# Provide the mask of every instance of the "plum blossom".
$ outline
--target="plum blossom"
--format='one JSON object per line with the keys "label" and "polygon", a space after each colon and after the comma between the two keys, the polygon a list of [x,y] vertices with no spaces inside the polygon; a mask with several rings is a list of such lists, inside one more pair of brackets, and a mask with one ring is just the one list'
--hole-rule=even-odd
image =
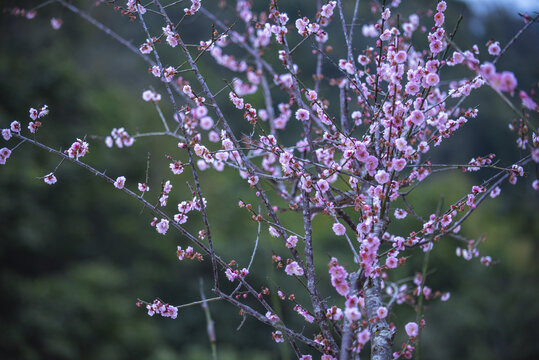
{"label": "plum blossom", "polygon": [[124,176],[119,176],[114,183],[115,188],[119,189],[123,189],[125,185],[126,179]]}
{"label": "plum blossom", "polygon": [[160,222],[156,224],[156,231],[161,234],[165,235],[169,228],[169,220],[165,219],[161,219],[161,221]]}
{"label": "plum blossom", "polygon": [[389,269],[393,269],[397,267],[398,265],[398,261],[395,257],[391,256],[388,256],[386,259],[386,265]]}
{"label": "plum blossom", "polygon": [[331,282],[334,287],[338,293],[342,296],[346,296],[349,292],[350,288],[347,280],[345,279],[348,277],[348,273],[343,267],[339,265],[336,258],[331,258],[329,265],[329,273],[331,276]]}
{"label": "plum blossom", "polygon": [[21,128],[21,126],[19,122],[18,121],[14,121],[10,124],[10,128],[11,132],[18,133],[20,132]]}
{"label": "plum blossom", "polygon": [[270,235],[273,237],[279,237],[279,232],[274,228],[276,227],[270,226],[269,226],[268,230]]}
{"label": "plum blossom", "polygon": [[497,41],[492,43],[488,46],[488,51],[490,55],[492,55],[496,56],[500,54],[501,50],[500,43]]}
{"label": "plum blossom", "polygon": [[174,77],[176,73],[176,69],[174,67],[170,66],[165,69],[163,69],[163,76],[162,80],[165,82],[171,82]]}
{"label": "plum blossom", "polygon": [[267,313],[266,311],[265,317],[273,323],[277,323],[280,319],[279,319],[278,315],[274,314],[269,311]]}
{"label": "plum blossom", "polygon": [[297,276],[302,276],[304,273],[304,271],[295,260],[287,265],[285,269],[285,273],[290,276],[296,275]]}
{"label": "plum blossom", "polygon": [[153,47],[152,45],[153,39],[147,39],[146,42],[140,45],[139,50],[142,54],[149,54],[153,51]]}
{"label": "plum blossom", "polygon": [[138,183],[138,190],[142,192],[146,192],[150,190],[149,186],[147,184],[143,183]]}
{"label": "plum blossom", "polygon": [[2,129],[2,137],[5,138],[3,139],[7,141],[12,137],[11,130],[9,128],[5,128],[7,129]]}
{"label": "plum blossom", "polygon": [[378,317],[381,319],[382,319],[386,318],[388,314],[388,310],[387,308],[382,306],[383,307],[379,307],[376,312]]}
{"label": "plum blossom", "polygon": [[297,236],[293,235],[287,238],[285,245],[288,248],[295,248],[296,245],[298,240]]}
{"label": "plum blossom", "polygon": [[284,337],[281,331],[277,330],[279,331],[272,332],[272,338],[276,343],[280,343],[284,342]]}
{"label": "plum blossom", "polygon": [[191,6],[188,8],[184,8],[184,11],[186,15],[191,16],[195,14],[200,9],[201,5],[201,1],[199,0],[191,0]]}
{"label": "plum blossom", "polygon": [[346,228],[341,223],[337,222],[333,224],[332,229],[336,235],[341,236],[345,234],[346,232]]}
{"label": "plum blossom", "polygon": [[57,181],[57,179],[53,173],[50,173],[43,178],[43,179],[46,184],[51,185],[55,184]]}
{"label": "plum blossom", "polygon": [[158,103],[161,99],[161,95],[156,92],[152,90],[147,90],[143,92],[142,96],[143,100],[148,102],[151,101]]}
{"label": "plum blossom", "polygon": [[55,30],[59,30],[61,27],[63,23],[63,20],[61,19],[56,18],[52,17],[50,21],[51,27]]}
{"label": "plum blossom", "polygon": [[[178,308],[161,302],[162,301],[155,299],[152,304],[147,304],[146,307],[149,316],[153,316],[154,314],[158,314],[164,317],[169,317],[172,319],[176,319],[178,314]],[[137,303],[138,307],[142,305],[141,303]]]}
{"label": "plum blossom", "polygon": [[7,159],[9,158],[11,154],[11,150],[5,147],[4,146],[1,150],[0,148],[0,164],[4,165],[5,164]]}
{"label": "plum blossom", "polygon": [[71,158],[73,158],[77,159],[84,156],[89,152],[88,147],[89,147],[88,143],[80,139],[76,139],[78,140],[72,144],[69,149],[64,152]]}
{"label": "plum blossom", "polygon": [[300,109],[296,111],[296,119],[302,121],[307,121],[309,118],[309,111],[308,111],[305,109]]}
{"label": "plum blossom", "polygon": [[408,336],[412,338],[413,338],[417,337],[418,333],[418,324],[414,322],[410,322],[405,325],[405,330]]}
{"label": "plum blossom", "polygon": [[386,171],[382,170],[380,170],[376,173],[375,177],[376,181],[380,184],[386,184],[389,180],[389,175]]}

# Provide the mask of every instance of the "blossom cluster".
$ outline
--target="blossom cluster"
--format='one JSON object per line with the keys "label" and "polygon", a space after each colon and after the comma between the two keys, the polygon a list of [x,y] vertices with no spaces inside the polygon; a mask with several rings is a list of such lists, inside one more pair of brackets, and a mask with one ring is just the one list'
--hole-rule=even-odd
{"label": "blossom cluster", "polygon": [[[307,323],[319,325],[319,332],[305,342],[322,353],[322,360],[334,359],[338,352],[331,327],[352,339],[346,347],[358,355],[369,341],[398,329],[390,320],[395,305],[407,304],[415,308],[425,300],[449,300],[449,294],[429,288],[425,271],[403,282],[393,279],[395,271],[415,249],[428,255],[445,236],[464,240],[465,247],[456,247],[456,256],[469,260],[476,258],[487,267],[497,261],[479,252],[479,241],[469,240],[459,234],[462,222],[486,199],[498,196],[504,183],[514,184],[526,175],[526,164],[539,161],[539,138],[529,122],[529,112],[539,111],[534,92],[520,89],[514,73],[495,66],[503,51],[500,42],[493,40],[486,43],[486,61],[477,45],[461,50],[453,41],[454,34],[446,30],[446,1],[439,1],[433,11],[402,17],[396,13],[400,0],[370,6],[376,20],[361,27],[361,32],[371,44],[361,51],[356,50],[340,1],[325,1],[311,18],[307,12],[294,15],[281,11],[273,0],[266,11],[256,14],[251,1],[237,0],[235,9],[246,30],[242,35],[238,27],[222,25],[195,0],[184,9],[175,23],[158,3],[145,7],[133,0],[128,0],[122,12],[132,17],[138,16],[146,34],[137,52],[149,60],[149,73],[160,79],[174,112],[166,116],[160,107],[162,96],[152,88],[142,92],[142,100],[154,104],[165,131],[157,133],[171,137],[180,143],[166,159],[175,180],[161,180],[161,191],[155,194],[151,227],[164,236],[172,226],[184,232],[191,212],[197,212],[188,227],[202,225],[187,237],[207,252],[215,274],[221,271],[230,282],[241,279],[234,296],[222,297],[235,305],[251,296],[266,309],[261,314],[241,302],[241,314],[250,314],[276,327],[270,336],[278,343],[294,337],[265,299],[272,291],[264,286],[260,292],[246,283],[250,267],[237,266],[235,259],[226,263],[214,253],[210,221],[199,178],[200,171],[234,171],[259,201],[261,209],[255,214],[253,204],[239,201],[239,206],[248,210],[249,220],[265,226],[288,256],[274,250],[271,260],[282,273],[305,285],[311,304],[300,303],[292,293],[288,297],[290,307]],[[507,167],[496,166],[494,154],[478,156],[457,165],[435,163],[433,152],[480,114],[477,108],[462,105],[465,99],[486,86],[511,104],[515,95],[522,106],[510,129],[518,133],[517,145],[527,156]],[[436,171],[459,169],[466,173],[492,169],[500,173],[466,191],[458,201],[436,211],[417,213],[407,196]],[[341,299],[323,299],[319,293],[313,255],[315,222],[326,228],[326,233],[349,248],[349,262],[330,255],[328,270],[331,284]],[[209,39],[197,40],[191,52],[184,46],[181,29],[185,18],[208,16],[215,26]],[[235,74],[227,86],[213,95],[196,63],[207,53],[209,60]],[[335,59],[329,41],[328,24],[339,16],[342,24],[348,56]],[[395,357],[411,358],[425,321],[421,318],[402,327],[409,338]],[[106,147],[129,147],[140,137],[155,133],[131,135],[123,128],[113,129],[105,139]],[[293,60],[305,42],[317,60],[314,76],[302,79],[304,70]],[[179,201],[176,214],[166,214],[172,188],[187,182],[190,200]],[[147,176],[146,182],[138,184],[139,195],[125,189],[126,177],[107,180],[147,205],[151,181]],[[177,308],[157,300],[146,306],[148,314],[176,318]],[[45,105],[39,109],[30,108],[29,132],[35,134],[49,108]],[[84,157],[90,144],[78,138],[64,154],[73,159]],[[281,222],[286,214],[301,214],[304,234],[285,227]],[[147,11],[160,13],[164,20],[152,37],[143,16]],[[185,55],[182,65],[168,65],[168,58],[160,54],[162,48]],[[4,140],[21,136],[21,124],[16,121],[1,132]],[[178,260],[204,258],[191,247],[176,249]],[[445,67],[461,68],[470,76],[445,81]],[[403,232],[396,222],[415,222],[416,230]],[[0,151],[0,164],[4,164],[13,151],[5,146]],[[225,115],[219,102],[225,97],[228,92],[230,115]],[[42,179],[51,185],[57,181],[53,171]],[[334,74],[326,78],[324,63],[331,63]],[[284,289],[275,290],[279,299],[286,300]],[[427,40],[424,48],[417,46],[416,37]],[[229,44],[248,52],[245,57]],[[301,355],[300,360],[312,359],[312,355]],[[62,22],[55,21],[52,26],[58,29]],[[336,104],[331,94],[340,94]],[[531,186],[539,190],[538,179]],[[241,128],[241,138],[234,132]]]}
{"label": "blossom cluster", "polygon": [[[158,299],[156,299],[150,304],[146,305],[147,312],[149,316],[153,316],[154,314],[158,314],[164,317],[169,317],[172,319],[176,319],[178,314],[178,308],[165,303]],[[140,302],[136,304],[140,307],[144,304]]]}

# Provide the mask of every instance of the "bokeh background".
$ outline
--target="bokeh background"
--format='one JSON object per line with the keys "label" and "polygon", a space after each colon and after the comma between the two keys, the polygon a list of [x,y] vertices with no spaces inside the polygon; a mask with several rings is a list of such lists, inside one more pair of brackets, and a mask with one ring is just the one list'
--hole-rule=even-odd
{"label": "bokeh background", "polygon": [[[176,305],[200,299],[200,278],[207,297],[211,297],[211,276],[207,262],[178,262],[175,253],[176,245],[188,246],[186,240],[172,231],[163,237],[148,225],[153,216],[140,205],[101,180],[66,162],[57,170],[58,183],[51,188],[36,178],[51,172],[60,160],[27,144],[17,149],[0,172],[0,359],[206,359],[211,357],[202,308],[196,306],[181,311],[177,320],[150,317],[134,305],[138,298],[151,301],[155,296]],[[84,160],[113,176],[126,175],[129,186],[145,178],[147,156],[151,154],[150,187],[158,188],[163,179],[173,179],[175,186],[169,207],[190,197],[185,178],[173,177],[163,154],[173,154],[176,142],[161,138],[140,139],[129,149],[107,149],[102,141],[91,136],[107,136],[112,128],[125,126],[130,133],[159,130],[160,122],[152,105],[141,101],[141,93],[151,85],[164,95],[163,87],[148,74],[144,62],[68,10],[54,4],[39,11],[33,21],[1,12],[0,55],[0,128],[16,119],[26,123],[29,109],[46,103],[52,109],[38,138],[54,148],[66,148],[77,136],[90,138],[91,153]],[[500,263],[487,269],[476,261],[467,262],[455,256],[456,242],[446,239],[432,252],[427,285],[436,290],[451,291],[451,301],[427,303],[421,352],[424,359],[535,359],[539,357],[539,297],[538,197],[530,185],[537,176],[537,167],[531,166],[528,179],[513,186],[506,184],[498,200],[488,202],[465,224],[462,233],[472,239],[486,234],[487,240],[479,249]],[[514,116],[491,90],[484,88],[464,103],[469,106],[479,106],[480,116],[432,156],[434,160],[464,163],[474,156],[497,152],[502,165],[509,164],[520,156],[507,125]],[[226,171],[218,176],[211,172],[202,176],[218,250],[227,258],[247,262],[258,230],[235,204],[240,196],[250,199],[244,183],[234,172]],[[270,329],[249,318],[238,331],[242,318],[230,305],[214,302],[209,307],[216,324],[218,359],[292,359],[286,345],[275,344],[270,337]],[[523,24],[516,7],[493,1],[484,8],[450,0],[446,20],[451,29],[459,14],[465,16],[455,40],[462,48],[477,43],[485,57],[485,43],[492,38],[505,45]],[[435,210],[441,192],[447,205],[489,176],[488,172],[466,174],[456,171],[431,176],[415,199],[417,211],[426,217]],[[532,26],[499,62],[497,68],[514,70],[519,80],[519,87],[526,90],[536,87],[539,79],[539,25]],[[298,285],[273,269],[270,254],[284,249],[263,230],[251,277],[257,286],[281,287],[300,293]],[[320,219],[315,232],[316,262],[322,276],[320,282],[324,296],[335,297],[325,274],[329,256],[347,259],[346,247],[337,244],[329,231],[329,220]],[[94,6],[93,2],[80,2],[85,10],[138,46],[145,39],[139,25],[106,5]],[[179,32],[190,44],[209,37],[211,24],[200,15],[185,22]],[[199,63],[214,90],[220,89],[236,75],[216,66],[209,56]],[[289,14],[315,15],[310,1],[281,2]],[[329,30],[335,59],[345,56],[340,31],[335,22]],[[308,43],[298,50],[297,62],[306,74],[314,67]],[[224,91],[219,97],[238,132],[247,129],[241,117],[229,105]],[[414,275],[424,259],[419,250],[395,276]],[[411,308],[404,305],[390,315],[398,327],[415,318]],[[407,17],[413,9],[427,9],[434,1],[405,1],[397,10]],[[229,7],[218,8],[213,0],[203,2],[221,17],[236,20]],[[0,0],[0,9],[22,6],[30,8],[38,2]],[[367,1],[361,1],[358,32],[362,23],[372,20]],[[302,327],[289,305],[282,303],[282,317]],[[64,19],[62,29],[55,31],[48,24],[52,16]],[[353,47],[360,50],[373,42],[357,36]],[[328,63],[324,66],[328,77],[339,75]],[[396,230],[410,230],[416,225],[412,220]],[[295,228],[300,217],[291,216],[286,221]],[[325,96],[331,99],[334,89],[324,85]],[[346,14],[352,14],[353,1],[346,1]],[[164,100],[163,109],[168,117],[172,109]],[[248,99],[256,106],[263,101],[255,96]],[[196,230],[201,219],[193,219],[191,230]],[[256,0],[255,7],[262,9],[267,2]],[[233,46],[226,50],[244,56]],[[178,63],[176,53],[165,54]],[[282,133],[285,143],[294,139]],[[267,57],[278,68],[274,58]]]}

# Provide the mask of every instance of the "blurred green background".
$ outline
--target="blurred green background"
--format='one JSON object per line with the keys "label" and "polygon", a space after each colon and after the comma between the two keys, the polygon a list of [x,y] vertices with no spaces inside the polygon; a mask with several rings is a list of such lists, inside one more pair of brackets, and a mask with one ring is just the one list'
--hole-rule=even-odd
{"label": "blurred green background", "polygon": [[[173,231],[162,237],[148,225],[153,216],[140,205],[101,180],[66,162],[57,171],[58,183],[51,187],[36,178],[51,172],[60,160],[29,145],[22,145],[0,170],[0,359],[208,359],[210,355],[203,310],[198,306],[182,310],[177,320],[150,317],[134,305],[138,297],[150,301],[157,297],[176,305],[199,300],[199,279],[204,279],[205,294],[211,298],[211,274],[208,262],[178,262],[175,255],[176,245],[188,246],[186,240]],[[26,126],[28,109],[47,103],[51,111],[37,137],[54,148],[67,148],[76,137],[88,136],[91,151],[84,160],[113,177],[125,174],[131,187],[144,180],[147,155],[151,154],[150,187],[157,190],[164,179],[173,179],[174,189],[167,209],[173,212],[174,204],[192,198],[186,182],[192,182],[187,171],[181,176],[171,175],[164,154],[177,155],[175,141],[159,138],[140,139],[129,149],[107,149],[102,141],[90,137],[109,135],[111,128],[125,126],[130,133],[160,130],[160,121],[152,105],[141,100],[141,93],[151,85],[165,96],[162,85],[146,72],[147,64],[66,9],[55,5],[39,11],[37,18],[31,21],[2,12],[0,42],[0,128],[17,118]],[[473,239],[486,234],[487,240],[479,250],[501,262],[490,268],[455,257],[456,242],[446,238],[431,255],[427,285],[436,290],[451,291],[451,301],[427,303],[422,348],[423,359],[535,359],[539,357],[539,327],[538,197],[529,184],[537,177],[537,168],[531,165],[528,178],[514,186],[505,185],[498,200],[488,202],[468,220],[461,233]],[[246,264],[253,247],[257,229],[245,212],[235,206],[238,198],[253,199],[242,180],[231,170],[217,176],[211,169],[201,177],[217,245],[225,260],[234,258]],[[504,165],[519,157],[507,124],[514,116],[489,89],[482,89],[464,103],[468,106],[479,105],[480,116],[433,155],[433,160],[463,163],[475,156],[496,152]],[[287,345],[280,346],[271,341],[269,328],[248,318],[239,331],[235,330],[243,319],[230,305],[214,302],[209,306],[216,324],[218,359],[291,359]],[[460,12],[465,17],[455,41],[463,47],[477,43],[485,56],[485,43],[492,38],[504,45],[523,24],[516,15],[498,10],[478,18],[463,3],[451,1],[446,17],[450,29]],[[415,199],[416,208],[424,217],[433,212],[442,192],[447,205],[489,176],[488,172],[465,174],[455,171],[432,176]],[[524,90],[538,86],[539,26],[532,26],[500,61],[497,68],[514,70]],[[298,291],[298,284],[272,269],[271,258],[272,250],[284,255],[282,243],[268,236],[264,227],[251,278],[256,287],[280,285],[287,292]],[[329,231],[330,220],[318,218],[315,238],[322,295],[335,298],[335,292],[328,287],[327,262],[330,256],[338,256],[344,264],[352,262],[343,244],[337,246]],[[89,1],[83,8],[137,46],[145,40],[139,25],[104,5],[92,7]],[[210,22],[199,16],[185,22],[179,32],[191,44],[210,37]],[[208,55],[199,63],[215,92],[235,75],[218,67]],[[296,58],[304,74],[309,74],[314,64],[308,43],[298,49]],[[238,132],[247,130],[241,115],[230,107],[225,91],[218,96]],[[335,60],[345,55],[338,23],[334,22],[329,29]],[[281,4],[291,14],[315,15],[309,0]],[[391,276],[410,275],[421,268],[422,252],[412,253],[407,265]],[[416,318],[409,307],[402,306],[390,316],[398,327]],[[284,318],[293,325],[302,326],[289,303],[281,303]],[[433,6],[431,1],[410,1],[398,8],[406,17],[413,7]],[[235,20],[229,8],[217,9],[213,0],[206,2],[221,17]],[[361,1],[360,24],[372,19],[367,2]],[[0,0],[1,9],[38,3]],[[63,27],[56,32],[48,24],[52,16],[64,19]],[[187,226],[191,231],[200,229],[200,218],[194,215]],[[290,215],[285,222],[298,229],[300,215]],[[371,43],[357,35],[355,46],[358,50]],[[179,63],[176,51],[164,54],[171,63]],[[412,219],[401,226],[404,231],[418,226]],[[327,75],[339,76],[331,66],[326,64]],[[255,96],[248,99],[257,107],[263,100]],[[168,117],[171,107],[163,100],[162,108]],[[352,1],[346,3],[346,14],[352,14]],[[255,1],[255,8],[262,9],[267,2]],[[226,50],[244,56],[235,47]],[[312,329],[304,328],[305,335],[312,336]],[[283,133],[284,142],[295,139]],[[274,57],[266,57],[280,69]]]}

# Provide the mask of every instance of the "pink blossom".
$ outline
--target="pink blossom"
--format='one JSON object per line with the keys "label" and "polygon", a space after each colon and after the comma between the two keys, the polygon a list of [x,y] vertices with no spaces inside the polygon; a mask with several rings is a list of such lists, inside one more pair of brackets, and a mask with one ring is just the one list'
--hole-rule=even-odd
{"label": "pink blossom", "polygon": [[394,169],[397,173],[398,172],[402,171],[405,167],[407,163],[405,159],[401,158],[393,161],[392,165],[393,171]]}
{"label": "pink blossom", "polygon": [[265,315],[267,319],[274,323],[278,322],[280,320],[278,316],[277,315],[272,313],[268,311]]}
{"label": "pink blossom", "polygon": [[440,12],[444,12],[446,10],[447,6],[445,1],[440,1],[437,5],[437,10]]}
{"label": "pink blossom", "polygon": [[172,186],[169,180],[167,180],[163,186],[163,193],[168,194],[169,194],[172,188]]}
{"label": "pink blossom", "polygon": [[143,100],[148,102],[151,101],[158,103],[159,103],[161,99],[161,95],[152,90],[147,90],[143,92],[142,96]]}
{"label": "pink blossom", "polygon": [[50,21],[51,25],[54,30],[57,30],[61,28],[63,21],[60,19],[52,17]]}
{"label": "pink blossom", "polygon": [[389,29],[385,29],[383,33],[380,36],[380,40],[382,41],[386,41],[390,39],[391,37],[391,33]]}
{"label": "pink blossom", "polygon": [[333,14],[334,9],[336,5],[336,1],[330,1],[329,3],[323,6],[322,7],[320,12],[321,16],[328,18],[330,18]]}
{"label": "pink blossom", "polygon": [[11,150],[5,147],[4,146],[1,150],[0,148],[0,159],[2,160],[2,164],[5,164],[5,160],[6,160],[10,157],[11,153]]}
{"label": "pink blossom", "polygon": [[417,337],[418,333],[418,327],[417,323],[413,322],[410,322],[405,325],[405,330],[408,336],[411,337]]}
{"label": "pink blossom", "polygon": [[332,306],[331,308],[327,309],[326,316],[328,318],[332,320],[338,321],[342,319],[344,315],[342,310],[336,306]]}
{"label": "pink blossom", "polygon": [[32,122],[30,122],[28,126],[29,132],[32,133],[36,133],[38,127],[37,127],[36,123]]}
{"label": "pink blossom", "polygon": [[368,156],[365,160],[365,166],[367,170],[370,174],[374,174],[374,172],[376,169],[378,165],[378,159],[374,156]]}
{"label": "pink blossom", "polygon": [[432,53],[436,55],[437,54],[441,52],[444,48],[444,47],[443,43],[439,40],[435,40],[430,43],[429,47]]}
{"label": "pink blossom", "polygon": [[21,129],[20,123],[17,121],[13,121],[10,125],[10,129],[12,132],[19,133]]}
{"label": "pink blossom", "polygon": [[236,95],[234,92],[230,92],[229,95],[230,100],[231,100],[237,109],[243,109],[244,107],[244,100]]}
{"label": "pink blossom", "polygon": [[382,306],[383,307],[379,307],[376,312],[378,317],[381,319],[387,318],[388,312],[387,308]]}
{"label": "pink blossom", "polygon": [[309,25],[309,20],[306,18],[300,18],[295,21],[295,25],[297,29],[299,34],[303,36],[307,36],[308,35],[307,28],[308,23]]}
{"label": "pink blossom", "polygon": [[126,181],[126,178],[123,176],[119,176],[114,183],[114,186],[118,189],[123,189]]}
{"label": "pink blossom", "polygon": [[242,268],[239,272],[239,276],[242,276],[240,277],[245,278],[249,273],[249,272],[246,268]]}
{"label": "pink blossom", "polygon": [[419,92],[419,85],[418,83],[414,81],[409,81],[411,82],[408,82],[405,88],[406,93],[412,95],[414,95]]}
{"label": "pink blossom", "polygon": [[273,237],[279,237],[279,233],[273,226],[269,226],[268,230],[270,235]]}
{"label": "pink blossom", "polygon": [[385,171],[384,170],[380,170],[376,173],[375,177],[376,181],[380,184],[386,184],[389,180],[389,174]]}
{"label": "pink blossom", "polygon": [[314,317],[306,310],[301,307],[300,305],[296,305],[294,308],[295,311],[304,318],[307,322],[311,323],[314,321]]}
{"label": "pink blossom", "polygon": [[49,185],[52,185],[56,183],[57,181],[57,179],[53,173],[50,173],[43,178],[45,183]]}
{"label": "pink blossom", "polygon": [[314,101],[318,98],[318,94],[313,90],[309,90],[305,93],[305,97],[309,100],[312,101]]}
{"label": "pink blossom", "polygon": [[40,109],[38,114],[38,118],[41,118],[49,114],[49,110],[48,105],[44,104]]}
{"label": "pink blossom", "polygon": [[[178,308],[170,305],[162,303],[161,301],[156,299],[157,300],[154,300],[152,304],[147,304],[146,307],[149,316],[153,316],[155,314],[159,314],[164,317],[169,317],[176,320],[178,312]],[[139,305],[139,303],[136,304]]]}
{"label": "pink blossom", "polygon": [[418,150],[422,153],[425,153],[429,151],[430,147],[426,141],[422,141],[418,146]]}
{"label": "pink blossom", "polygon": [[191,4],[190,8],[184,8],[184,11],[187,16],[191,16],[195,14],[200,9],[201,5],[201,4],[200,0],[191,0]]}
{"label": "pink blossom", "polygon": [[472,194],[468,194],[467,197],[466,203],[470,208],[474,208],[476,207],[475,203],[476,199],[474,195]]}
{"label": "pink blossom", "polygon": [[298,239],[297,236],[292,235],[287,238],[285,246],[291,249],[296,247]]}
{"label": "pink blossom", "polygon": [[317,185],[318,189],[321,193],[324,193],[328,191],[329,189],[329,185],[327,181],[323,179],[321,179],[317,181]]}
{"label": "pink blossom", "polygon": [[519,95],[522,101],[522,105],[530,110],[539,111],[539,106],[525,91],[521,90],[519,93]]}
{"label": "pink blossom", "polygon": [[274,331],[276,332],[272,332],[272,338],[276,343],[280,343],[284,342],[284,336],[283,336],[281,331]]}
{"label": "pink blossom", "polygon": [[163,81],[166,82],[171,82],[176,73],[176,71],[174,67],[170,66],[165,69],[163,69]]}
{"label": "pink blossom", "polygon": [[149,186],[147,184],[143,183],[138,183],[138,190],[142,192],[146,192],[150,190]]}
{"label": "pink blossom", "polygon": [[77,159],[84,156],[88,153],[89,144],[81,139],[77,139],[77,141],[72,144],[69,149],[64,152],[71,158],[73,158]]}
{"label": "pink blossom", "polygon": [[232,269],[228,268],[227,269],[225,272],[225,274],[227,278],[230,282],[233,282],[238,276]]}
{"label": "pink blossom", "polygon": [[346,232],[346,228],[341,223],[337,222],[333,224],[332,228],[335,234],[339,236],[341,236],[345,234]]}
{"label": "pink blossom", "polygon": [[298,276],[302,276],[304,274],[304,270],[302,269],[296,261],[294,261],[290,263],[285,267],[285,273],[290,276],[294,275]]}
{"label": "pink blossom", "polygon": [[443,25],[445,18],[444,14],[441,12],[439,12],[434,15],[435,25],[437,27],[439,27]]}
{"label": "pink blossom", "polygon": [[157,66],[152,66],[149,71],[156,77],[160,77],[161,75],[161,69]]}
{"label": "pink blossom", "polygon": [[7,128],[6,128],[7,129],[2,129],[2,137],[5,138],[3,139],[7,141],[12,137],[11,130]]}
{"label": "pink blossom", "polygon": [[439,82],[439,76],[435,73],[428,73],[425,78],[425,82],[427,86],[431,87],[432,86],[436,86]]}
{"label": "pink blossom", "polygon": [[503,71],[501,75],[501,89],[504,91],[512,93],[516,87],[517,85],[517,80],[515,76],[512,72],[507,71]]}
{"label": "pink blossom", "polygon": [[165,235],[169,228],[169,220],[165,219],[161,219],[161,221],[160,222],[156,224],[156,231],[159,233]]}
{"label": "pink blossom", "polygon": [[251,187],[254,187],[259,181],[259,177],[257,176],[251,176],[248,178],[248,182]]}
{"label": "pink blossom", "polygon": [[452,221],[452,215],[450,214],[444,214],[441,219],[440,222],[442,226],[447,227]]}
{"label": "pink blossom", "polygon": [[361,319],[361,313],[357,307],[347,307],[344,312],[346,318],[350,321],[356,321],[360,319]]}
{"label": "pink blossom", "polygon": [[308,120],[310,115],[308,111],[304,109],[300,109],[296,111],[296,119],[300,120],[301,121],[306,121]]}
{"label": "pink blossom", "polygon": [[398,261],[395,257],[389,256],[386,259],[386,266],[391,269],[393,269],[397,267],[398,265]]}
{"label": "pink blossom", "polygon": [[489,45],[488,50],[489,54],[495,56],[500,54],[501,50],[499,43],[499,42],[496,41]]}
{"label": "pink blossom", "polygon": [[153,50],[152,44],[152,40],[148,39],[146,39],[148,40],[139,47],[139,51],[143,54],[150,54]]}
{"label": "pink blossom", "polygon": [[382,19],[385,21],[386,21],[390,18],[391,14],[391,12],[389,8],[387,8],[383,11],[382,15]]}
{"label": "pink blossom", "polygon": [[30,108],[29,111],[29,116],[32,120],[36,120],[38,116],[38,112],[37,109],[34,108]]}
{"label": "pink blossom", "polygon": [[212,118],[207,116],[204,117],[200,119],[200,127],[204,130],[209,130],[213,127],[214,123]]}
{"label": "pink blossom", "polygon": [[403,50],[401,50],[396,53],[394,58],[396,63],[400,64],[404,63],[407,59],[407,53]]}
{"label": "pink blossom", "polygon": [[363,346],[370,340],[370,331],[367,329],[365,329],[363,330],[357,334],[357,340],[360,345]]}

